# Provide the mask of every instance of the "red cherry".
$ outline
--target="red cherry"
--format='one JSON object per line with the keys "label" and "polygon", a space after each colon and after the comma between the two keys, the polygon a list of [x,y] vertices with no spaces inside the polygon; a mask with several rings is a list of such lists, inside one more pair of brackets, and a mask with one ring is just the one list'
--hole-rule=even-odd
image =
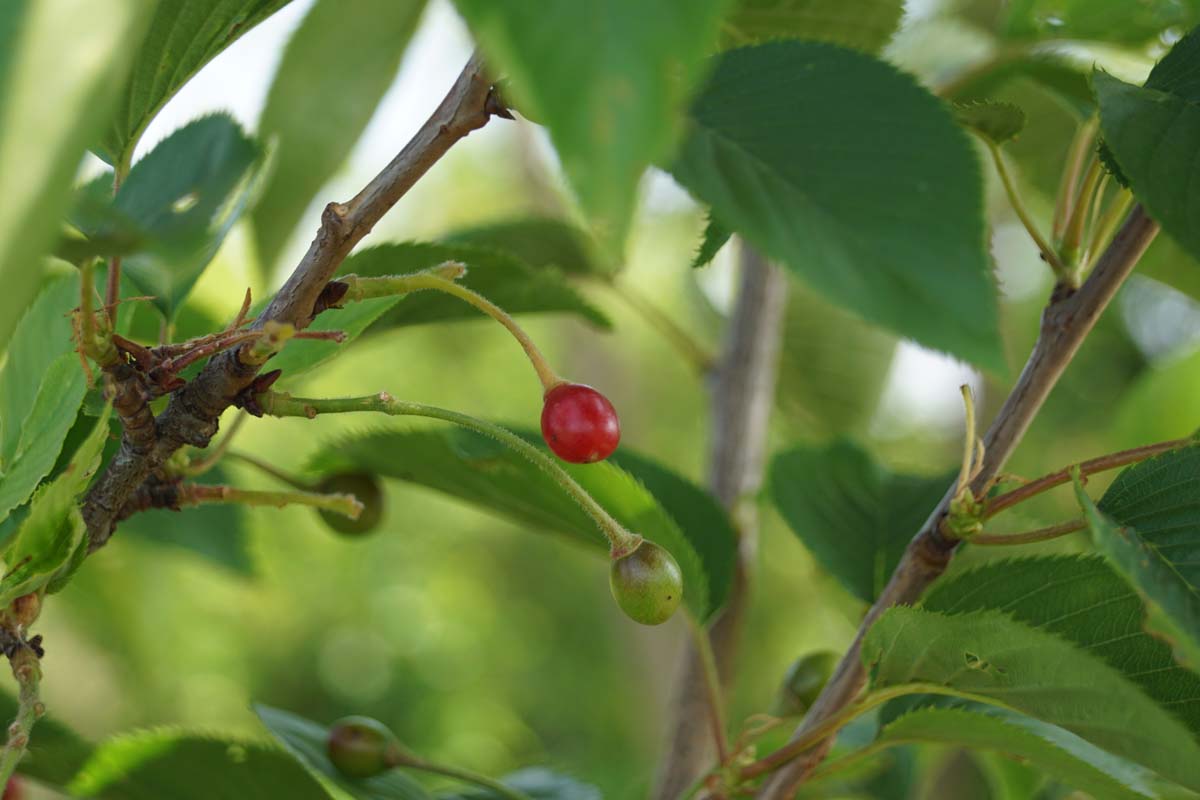
{"label": "red cherry", "polygon": [[19,775],[13,775],[6,784],[3,794],[0,800],[21,800],[24,796],[22,781]]}
{"label": "red cherry", "polygon": [[565,461],[573,463],[589,463],[605,459],[616,449],[620,438],[620,425],[615,409],[605,396],[591,387],[582,384],[562,383],[551,388],[545,395],[541,423],[543,437],[552,451]]}

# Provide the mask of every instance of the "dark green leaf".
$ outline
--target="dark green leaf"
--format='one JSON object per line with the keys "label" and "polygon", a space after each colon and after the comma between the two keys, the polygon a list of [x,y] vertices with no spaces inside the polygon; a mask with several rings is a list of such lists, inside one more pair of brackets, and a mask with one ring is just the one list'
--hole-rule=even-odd
{"label": "dark green leaf", "polygon": [[994,144],[998,145],[1016,137],[1025,126],[1026,120],[1024,112],[1014,104],[994,101],[978,101],[956,106],[954,110],[958,121]]}
{"label": "dark green leaf", "polygon": [[1099,557],[1066,555],[993,561],[939,582],[923,599],[924,608],[952,615],[994,608],[1011,616],[1014,620],[1065,639],[1109,664],[1161,705],[1171,710],[1195,735],[1200,736],[1200,676],[1175,663],[1169,646],[1143,630],[1144,607],[1134,590]]}
{"label": "dark green leaf", "polygon": [[693,269],[705,266],[711,262],[732,236],[732,232],[721,224],[710,212],[708,218],[701,243],[692,263]]}
{"label": "dark green leaf", "polygon": [[[461,427],[438,429],[384,429],[343,438],[326,446],[311,460],[310,469],[323,474],[355,468],[432,488],[541,530],[559,533],[606,551],[608,544],[594,522],[567,494],[554,479],[504,445]],[[719,587],[710,595],[710,580],[698,550],[711,551],[712,534],[704,533],[708,543],[693,545],[677,523],[636,478],[613,464],[604,462],[586,465],[561,465],[619,523],[668,549],[677,560],[684,576],[684,600],[696,618],[705,619],[718,609],[712,598],[725,596],[728,587]]]}
{"label": "dark green leaf", "polygon": [[[542,767],[529,767],[502,777],[501,782],[525,794],[532,800],[602,800],[602,795],[596,787],[578,781],[570,777]],[[507,800],[504,796],[492,790],[472,787],[461,791],[439,793],[440,800]]]}
{"label": "dark green leaf", "polygon": [[135,250],[124,259],[124,272],[143,293],[154,297],[154,304],[170,319],[216,253],[228,232],[245,208],[253,192],[263,155],[257,143],[243,132],[237,122],[223,113],[196,119],[164,140],[135,165],[108,207],[99,204],[95,187],[83,193],[83,202],[71,219],[86,235],[103,238],[117,234],[136,242]]}
{"label": "dark green leaf", "polygon": [[894,607],[883,614],[867,633],[863,647],[863,661],[870,670],[872,688],[918,683],[935,683],[972,699],[993,702],[1072,732],[1104,750],[1147,767],[1191,789],[1200,788],[1200,748],[1188,728],[1126,678],[1092,654],[1057,636],[1025,625],[998,611],[981,611],[948,616],[910,607]]}
{"label": "dark green leaf", "polygon": [[455,231],[441,238],[448,245],[471,245],[503,251],[536,269],[555,268],[569,275],[607,278],[618,269],[620,264],[607,264],[597,252],[587,233],[574,225],[557,219],[545,217],[531,217],[503,221]]}
{"label": "dark green leaf", "polygon": [[0,129],[0,195],[5,199],[0,214],[0,321],[0,348],[6,343],[15,324],[36,294],[42,271],[41,260],[59,234],[60,222],[78,168],[88,146],[102,126],[114,96],[113,86],[122,80],[129,63],[129,53],[143,29],[144,3],[133,0],[6,0],[0,4],[0,106],[5,110]]}
{"label": "dark green leaf", "polygon": [[330,796],[317,780],[285,753],[258,742],[176,729],[152,729],[123,735],[100,744],[69,788],[73,796],[97,796],[119,800],[244,800],[251,798],[287,798],[291,800],[327,800]]}
{"label": "dark green leaf", "polygon": [[774,503],[793,532],[802,540],[818,562],[856,596],[870,603],[878,595],[907,545],[945,493],[953,476],[923,477],[893,474],[862,450],[844,439],[819,449],[798,447],[777,455],[770,466],[769,485]]}
{"label": "dark green leaf", "polygon": [[690,132],[671,172],[726,225],[787,266],[824,295],[866,318],[925,344],[997,371],[1005,369],[998,336],[997,305],[985,247],[981,172],[971,144],[946,107],[913,80],[870,56],[825,43],[775,42],[725,53],[690,113]]}
{"label": "dark green leaf", "polygon": [[292,757],[311,773],[320,776],[325,782],[333,784],[357,800],[427,800],[431,797],[423,787],[399,771],[393,770],[377,777],[364,780],[352,780],[341,774],[329,760],[326,753],[327,729],[316,723],[285,711],[256,703],[254,709],[263,724]]}
{"label": "dark green leaf", "polygon": [[[737,535],[729,516],[712,495],[692,482],[652,460],[622,447],[608,459],[638,480],[653,496],[679,526],[699,555],[708,579],[710,605],[715,609],[722,606],[732,585],[737,558]],[[526,438],[535,441],[534,437],[526,432]]]}
{"label": "dark green leaf", "polygon": [[[537,268],[499,250],[471,245],[448,245],[408,242],[383,245],[358,252],[347,259],[339,273],[367,276],[397,275],[426,269],[448,261],[459,261],[467,266],[467,275],[459,282],[483,295],[509,313],[554,312],[574,313],[602,328],[611,327],[607,318],[584,299],[554,268]],[[383,317],[371,330],[376,331],[395,327],[453,320],[482,318],[480,312],[457,298],[433,291],[426,291],[410,295]]]}
{"label": "dark green leaf", "polygon": [[1133,764],[1109,754],[1066,730],[1023,715],[980,704],[974,708],[924,708],[905,714],[883,728],[878,738],[881,743],[895,744],[908,743],[940,744],[999,752],[1008,757],[1027,761],[1046,773],[1074,788],[1088,792],[1096,797],[1117,800],[1158,797],[1151,774]]}
{"label": "dark green leaf", "polygon": [[381,98],[393,82],[403,54],[424,7],[425,0],[358,0],[349,13],[344,0],[318,0],[291,38],[283,54],[260,119],[258,133],[264,140],[277,139],[273,171],[254,210],[253,221],[260,265],[269,270],[316,193],[343,163],[374,113]]}
{"label": "dark green leaf", "polygon": [[739,0],[722,26],[722,42],[727,48],[755,44],[774,39],[787,38],[826,41],[870,52],[877,52],[886,45],[900,24],[904,5],[903,0]]}
{"label": "dark green leaf", "polygon": [[0,608],[6,607],[17,597],[36,590],[61,577],[65,577],[78,566],[77,551],[84,547],[85,525],[77,501],[99,466],[101,452],[109,432],[108,420],[110,409],[106,408],[105,413],[95,422],[92,431],[73,456],[69,467],[54,480],[46,484],[32,497],[28,512],[4,553],[5,572],[0,582]]}
{"label": "dark green leaf", "polygon": [[1176,658],[1195,669],[1200,665],[1200,562],[1197,558],[1200,548],[1200,446],[1192,446],[1170,452],[1125,469],[1105,493],[1098,509],[1079,485],[1075,489],[1097,547],[1140,594],[1148,608],[1147,626],[1174,645]]}
{"label": "dark green leaf", "polygon": [[1008,6],[1003,28],[1004,36],[1021,39],[1091,39],[1131,45],[1144,43],[1170,28],[1188,28],[1200,18],[1200,5],[1191,0],[1142,0],[1132,3],[1127,0],[1013,0]]}
{"label": "dark green leaf", "polygon": [[[138,140],[153,117],[170,98],[202,67],[240,37],[290,1],[283,0],[157,0],[149,24],[148,30],[139,47],[133,48],[133,66],[128,79],[120,89],[120,99],[109,130],[98,153],[110,164],[128,164]],[[97,12],[90,7],[89,13],[80,15],[90,22]]]}
{"label": "dark green leaf", "polygon": [[0,520],[25,501],[53,466],[85,392],[86,380],[72,341],[70,311],[79,304],[79,279],[75,274],[59,278],[48,284],[19,322],[0,370]]}
{"label": "dark green leaf", "polygon": [[670,0],[599,0],[586,4],[512,0],[501,4],[488,0],[457,0],[456,4],[497,71],[510,77],[513,96],[547,127],[568,176],[608,255],[619,256],[634,208],[635,193],[640,176],[651,163],[667,157],[678,133],[675,122],[703,68],[704,56],[715,39],[726,0],[696,0],[683,4]]}
{"label": "dark green leaf", "polygon": [[1102,153],[1106,164],[1131,190],[1147,211],[1179,245],[1194,257],[1200,257],[1200,234],[1194,224],[1194,209],[1200,201],[1200,166],[1193,157],[1200,144],[1200,82],[1193,76],[1200,62],[1200,32],[1193,32],[1179,42],[1155,69],[1141,88],[1124,83],[1103,72],[1093,74],[1093,85],[1099,104],[1104,146]]}
{"label": "dark green leaf", "polygon": [[[211,504],[185,509],[180,512],[158,509],[141,512],[120,523],[120,534],[123,540],[132,538],[193,553],[240,576],[251,576],[255,571],[253,558],[249,548],[249,528],[246,510],[237,504]],[[200,483],[215,484],[229,484],[228,476],[220,467],[216,467],[195,480]]]}

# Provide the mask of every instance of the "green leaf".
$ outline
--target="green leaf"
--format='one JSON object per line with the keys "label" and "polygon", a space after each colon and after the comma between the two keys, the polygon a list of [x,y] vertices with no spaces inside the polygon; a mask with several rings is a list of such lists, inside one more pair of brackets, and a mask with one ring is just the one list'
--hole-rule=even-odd
{"label": "green leaf", "polygon": [[[211,504],[185,509],[179,512],[162,509],[153,509],[137,513],[120,524],[121,539],[137,539],[157,546],[190,552],[242,577],[252,576],[255,572],[254,560],[249,548],[249,524],[245,507],[235,504]],[[218,465],[194,481],[206,484],[229,484],[229,477]]]}
{"label": "green leaf", "polygon": [[290,755],[312,774],[321,776],[323,782],[331,783],[357,800],[428,800],[431,796],[422,786],[396,769],[367,780],[353,780],[341,774],[329,760],[326,751],[328,729],[311,721],[285,711],[256,703],[253,708],[263,724]]}
{"label": "green leaf", "polygon": [[1052,634],[1026,626],[997,611],[982,611],[949,616],[907,607],[895,607],[884,613],[868,631],[863,644],[863,662],[868,666],[873,689],[917,682],[938,684],[977,700],[987,700],[1070,731],[1104,750],[1147,767],[1191,789],[1200,788],[1200,749],[1193,734],[1176,718],[1101,659]]}
{"label": "green leaf", "polygon": [[608,279],[620,268],[620,264],[614,264],[604,261],[597,252],[595,244],[585,231],[572,224],[550,217],[530,217],[501,221],[455,231],[441,238],[444,243],[452,245],[470,245],[503,251],[536,269],[553,268],[572,276],[587,276]]}
{"label": "green leaf", "polygon": [[111,739],[100,745],[69,787],[72,796],[98,796],[115,800],[213,800],[217,798],[287,798],[291,800],[327,800],[330,796],[320,783],[279,749],[241,738],[169,728],[136,731]]}
{"label": "green leaf", "polygon": [[261,267],[268,270],[276,261],[312,198],[345,160],[395,78],[403,53],[425,6],[425,0],[359,0],[349,14],[343,0],[318,0],[290,39],[272,83],[257,131],[264,140],[277,139],[274,169],[255,208],[252,218]]}
{"label": "green leaf", "polygon": [[1098,70],[1093,76],[1093,86],[1099,103],[1105,162],[1167,233],[1193,257],[1200,257],[1200,234],[1194,225],[1194,209],[1200,201],[1200,166],[1193,157],[1200,144],[1200,81],[1192,75],[1200,61],[1200,31],[1194,31],[1179,42],[1151,73],[1144,87],[1135,87]]}
{"label": "green leaf", "polygon": [[154,296],[154,303],[168,319],[172,318],[249,202],[262,167],[263,153],[256,141],[243,132],[235,119],[223,113],[200,118],[175,131],[135,165],[108,206],[99,205],[96,187],[106,179],[100,179],[82,194],[82,204],[75,209],[72,221],[88,236],[103,239],[119,236],[137,243],[133,252],[124,259],[123,271],[143,293]]}
{"label": "green leaf", "polygon": [[896,347],[895,337],[825,300],[793,280],[789,288],[776,395],[776,402],[781,418],[789,424],[789,433],[799,433],[807,440],[823,441],[865,430],[877,409]]}
{"label": "green leaf", "polygon": [[56,279],[46,286],[18,324],[0,372],[0,520],[25,501],[53,466],[86,390],[86,380],[71,338],[70,311],[79,303],[79,279],[75,274]]}
{"label": "green leaf", "polygon": [[1125,469],[1112,484],[1097,508],[1077,481],[1076,494],[1097,547],[1140,594],[1148,609],[1147,627],[1174,645],[1176,658],[1195,670],[1200,664],[1200,592],[1196,589],[1200,576],[1200,562],[1196,558],[1200,546],[1200,448],[1196,445],[1170,452]]}
{"label": "green leaf", "polygon": [[959,614],[989,609],[1001,611],[1020,623],[1055,635],[1098,657],[1141,688],[1143,692],[1169,710],[1196,735],[1200,737],[1200,676],[1174,662],[1170,647],[1143,629],[1144,608],[1136,592],[1099,556],[1061,555],[992,561],[937,583],[921,603],[926,609],[947,614]]}
{"label": "green leaf", "polygon": [[[429,487],[537,529],[563,534],[607,553],[608,544],[594,522],[550,476],[502,444],[468,430],[458,428],[392,429],[358,434],[332,442],[319,451],[310,462],[310,469],[321,474],[356,469]],[[684,602],[698,619],[704,620],[719,608],[713,598],[724,598],[727,586],[709,590],[710,580],[698,550],[709,550],[703,543],[694,545],[662,506],[636,478],[610,462],[583,465],[560,465],[611,515],[629,529],[667,548],[679,563],[684,577]],[[531,441],[539,441],[532,434],[523,434]]]}
{"label": "green leaf", "polygon": [[640,176],[651,163],[667,157],[677,137],[676,119],[701,73],[705,55],[715,38],[726,0],[695,0],[686,4],[668,0],[600,0],[585,4],[513,0],[502,4],[489,0],[457,0],[456,5],[485,51],[495,72],[510,76],[513,96],[547,127],[567,175],[607,254],[620,255],[634,207],[635,193]]}
{"label": "green leaf", "polygon": [[1200,5],[1191,0],[1140,0],[1132,3],[1127,0],[1014,0],[1007,5],[1007,12],[1002,25],[1005,37],[1017,39],[1053,39],[1058,40],[1087,39],[1133,45],[1145,43],[1169,28],[1190,28],[1200,17]]}
{"label": "green leaf", "polygon": [[[694,483],[648,458],[622,447],[607,460],[637,479],[678,525],[699,556],[708,580],[710,607],[717,608],[723,606],[733,582],[737,558],[738,536],[728,514],[711,494]],[[537,441],[532,434],[524,433],[527,439]]]}
{"label": "green leaf", "polygon": [[690,113],[690,132],[670,172],[725,224],[790,269],[824,295],[867,319],[924,344],[998,371],[1005,370],[998,332],[997,304],[985,247],[982,174],[972,145],[947,108],[912,79],[870,56],[827,44],[786,41],[724,53]]}
{"label": "green leaf", "polygon": [[[94,746],[52,716],[45,716],[38,720],[28,745],[28,754],[20,763],[20,771],[23,775],[53,786],[65,786],[89,758]],[[0,720],[11,721],[16,717],[18,709],[16,699],[6,691],[0,691]]]}
{"label": "green leaf", "polygon": [[978,101],[955,106],[954,111],[959,122],[995,145],[1000,145],[1017,136],[1026,125],[1025,113],[1013,103],[990,101]]}
{"label": "green leaf", "polygon": [[859,448],[845,439],[821,448],[797,447],[777,455],[770,466],[769,489],[780,514],[821,565],[857,597],[870,603],[877,597],[907,545],[942,498],[954,476],[919,477],[892,473]]}
{"label": "green leaf", "polygon": [[0,580],[0,608],[7,607],[15,598],[36,590],[73,571],[78,565],[75,553],[86,546],[84,539],[86,527],[77,503],[99,466],[101,453],[109,432],[108,423],[111,407],[106,407],[87,438],[79,447],[65,471],[38,491],[30,503],[29,510],[4,554],[5,573]]}
{"label": "green leaf", "polygon": [[[432,267],[447,261],[459,261],[467,266],[467,273],[460,283],[482,294],[509,313],[558,312],[574,313],[603,329],[611,327],[607,317],[584,299],[562,276],[558,270],[539,264],[532,265],[499,250],[471,245],[447,245],[413,242],[383,245],[357,252],[347,259],[339,273],[372,276],[405,274]],[[480,312],[457,298],[434,291],[411,294],[381,319],[372,330],[377,331],[402,326],[468,319],[484,319]]]}
{"label": "green leaf", "polygon": [[0,212],[0,314],[0,348],[6,343],[17,320],[33,299],[40,283],[41,259],[58,236],[61,216],[67,205],[75,175],[88,146],[104,122],[114,96],[112,87],[122,79],[129,62],[129,51],[141,34],[145,3],[140,0],[7,0],[0,4],[0,195],[6,199]]}
{"label": "green leaf", "polygon": [[1096,103],[1088,79],[1090,64],[1078,63],[1062,55],[1050,53],[1037,53],[1032,55],[1015,57],[984,71],[968,73],[962,81],[956,81],[944,95],[958,103],[970,103],[989,99],[1015,81],[1029,80],[1051,93],[1081,118],[1089,117],[1095,110]]}
{"label": "green leaf", "polygon": [[1026,761],[1073,788],[1087,792],[1095,797],[1116,800],[1158,797],[1151,775],[1144,770],[1104,751],[1062,728],[1001,709],[980,705],[973,708],[924,708],[905,714],[883,728],[877,740],[889,746],[906,743],[938,744],[999,752],[1009,758]]}
{"label": "green leaf", "polygon": [[722,43],[725,48],[756,44],[773,39],[790,38],[825,41],[873,53],[883,49],[899,26],[904,8],[904,0],[766,0],[739,0],[725,21],[722,30]]}
{"label": "green leaf", "polygon": [[[146,34],[139,47],[133,48],[133,65],[128,79],[120,89],[119,102],[103,144],[96,152],[110,164],[128,165],[138,140],[151,120],[168,100],[202,67],[244,34],[287,4],[290,0],[157,0]],[[79,15],[92,24],[99,16],[89,8],[90,13]]]}
{"label": "green leaf", "polygon": [[692,263],[693,269],[705,266],[711,262],[732,236],[732,232],[720,223],[710,211],[701,243]]}
{"label": "green leaf", "polygon": [[[600,790],[594,786],[580,782],[570,777],[542,767],[529,767],[502,777],[501,782],[521,792],[533,800],[603,800]],[[448,792],[438,794],[439,800],[508,800],[504,796],[492,790],[478,787],[471,787],[464,790]]]}

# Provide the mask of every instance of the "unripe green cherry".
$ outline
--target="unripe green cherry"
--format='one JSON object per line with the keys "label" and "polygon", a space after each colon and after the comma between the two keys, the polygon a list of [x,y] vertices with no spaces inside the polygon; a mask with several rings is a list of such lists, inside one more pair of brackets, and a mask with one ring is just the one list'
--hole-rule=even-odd
{"label": "unripe green cherry", "polygon": [[669,620],[682,601],[683,585],[681,570],[677,562],[667,550],[646,539],[633,552],[612,561],[610,571],[610,588],[619,607],[633,620],[645,625],[657,625]]}
{"label": "unripe green cherry", "polygon": [[352,537],[362,536],[372,532],[377,528],[383,516],[384,498],[382,487],[375,476],[366,472],[344,472],[326,476],[314,487],[317,492],[331,494],[339,493],[352,495],[363,504],[362,512],[357,519],[352,519],[342,514],[322,509],[317,511],[326,524],[336,532]]}
{"label": "unripe green cherry", "polygon": [[785,676],[770,711],[772,715],[779,717],[802,715],[811,706],[830,677],[838,662],[838,655],[829,651],[823,651],[802,656],[792,664]]}
{"label": "unripe green cherry", "polygon": [[331,726],[327,739],[327,754],[338,771],[350,778],[363,779],[375,776],[404,762],[404,750],[392,732],[380,722],[369,717],[352,716],[341,719]]}

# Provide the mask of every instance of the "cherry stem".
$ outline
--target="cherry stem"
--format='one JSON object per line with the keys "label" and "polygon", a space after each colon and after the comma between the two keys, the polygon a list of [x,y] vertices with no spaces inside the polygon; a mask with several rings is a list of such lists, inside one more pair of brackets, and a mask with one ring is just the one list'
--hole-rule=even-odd
{"label": "cherry stem", "polygon": [[1039,231],[1036,224],[1026,208],[1004,160],[1000,147],[994,142],[985,138],[985,141],[992,156],[995,167],[1011,206],[1018,219],[1040,252],[1042,257],[1050,267],[1058,279],[1063,280],[1067,275],[1063,264],[1055,250]]}
{"label": "cherry stem", "polygon": [[1062,237],[1068,220],[1072,213],[1076,190],[1088,152],[1095,138],[1099,125],[1099,116],[1094,116],[1078,128],[1069,150],[1056,204],[1052,230],[1054,238],[1059,241]]}
{"label": "cherry stem", "polygon": [[1150,444],[1105,455],[1064,468],[1031,481],[1015,489],[992,498],[985,504],[982,517],[986,519],[1046,491],[1071,481],[1071,470],[1077,467],[1083,476],[1097,473],[1136,463],[1195,443],[1195,439],[1189,437]]}
{"label": "cherry stem", "polygon": [[706,374],[714,368],[716,360],[702,345],[665,312],[639,292],[623,284],[614,281],[603,283],[634,312],[665,339],[700,374]]}
{"label": "cherry stem", "polygon": [[301,505],[339,513],[351,519],[358,519],[364,507],[353,495],[340,493],[327,494],[304,491],[271,491],[249,490],[224,485],[184,484],[179,489],[179,504],[183,506],[207,503],[224,503],[281,508],[288,505]]}
{"label": "cherry stem", "polygon": [[996,534],[982,533],[967,537],[965,541],[973,545],[994,546],[1000,546],[1021,545],[1046,541],[1061,537],[1088,528],[1087,524],[1084,520],[1080,519],[1065,522],[1025,532],[1012,534]]}
{"label": "cherry stem", "polygon": [[566,470],[536,447],[517,435],[495,424],[457,412],[421,404],[398,400],[386,392],[358,397],[313,399],[293,397],[289,394],[269,391],[256,396],[264,414],[277,417],[303,417],[311,419],[322,413],[378,412],[394,416],[419,416],[450,422],[494,439],[507,446],[549,475],[596,523],[610,544],[610,555],[614,560],[632,552],[642,543],[642,536],[629,531],[612,517]]}
{"label": "cherry stem", "polygon": [[1113,235],[1115,231],[1128,212],[1133,202],[1133,194],[1127,190],[1120,189],[1117,197],[1113,200],[1094,226],[1093,233],[1085,257],[1085,268],[1089,267],[1092,260],[1099,254],[1100,250]]}
{"label": "cherry stem", "polygon": [[283,483],[302,491],[310,491],[315,488],[312,484],[306,483],[297,477],[278,468],[252,455],[238,451],[229,451],[225,457],[247,464]]}
{"label": "cherry stem", "polygon": [[726,734],[721,684],[714,653],[708,631],[692,616],[688,615],[689,631],[701,664],[706,692],[708,716],[720,764],[725,764],[729,758],[729,746]]}
{"label": "cherry stem", "polygon": [[482,787],[510,800],[531,800],[530,796],[493,778],[463,768],[427,761],[423,759],[409,757],[404,760],[402,766],[417,770],[452,778]]}
{"label": "cherry stem", "polygon": [[447,262],[430,270],[406,275],[378,277],[343,276],[336,279],[350,285],[342,302],[361,300],[425,290],[435,290],[451,295],[470,304],[503,325],[520,344],[538,376],[545,393],[563,381],[551,367],[533,341],[508,313],[478,293],[454,281],[466,273],[466,268],[458,262]]}
{"label": "cherry stem", "polygon": [[96,292],[94,280],[94,261],[88,260],[80,267],[80,324],[79,328],[80,346],[84,354],[102,367],[118,363],[121,357],[113,344],[111,334],[107,326],[102,330],[98,324],[93,308],[93,298]]}
{"label": "cherry stem", "polygon": [[1097,156],[1093,156],[1087,172],[1085,174],[1071,214],[1066,224],[1060,249],[1061,260],[1066,265],[1072,266],[1076,265],[1090,209],[1096,198],[1096,190],[1104,172]]}

